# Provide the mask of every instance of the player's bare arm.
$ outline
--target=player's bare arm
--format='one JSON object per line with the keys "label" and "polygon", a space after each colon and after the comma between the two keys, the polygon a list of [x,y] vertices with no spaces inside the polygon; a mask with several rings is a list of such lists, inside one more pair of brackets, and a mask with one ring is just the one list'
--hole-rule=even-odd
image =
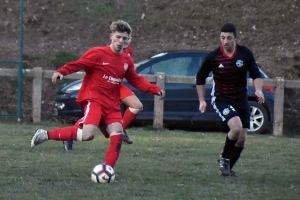
{"label": "player's bare arm", "polygon": [[62,80],[64,76],[60,73],[59,72],[55,72],[52,77],[52,83],[56,83],[57,78],[60,78],[58,79]]}
{"label": "player's bare arm", "polygon": [[265,100],[264,95],[262,91],[263,80],[260,78],[256,78],[253,82],[255,89],[255,94],[258,98],[258,103],[262,104],[262,102],[263,104]]}
{"label": "player's bare arm", "polygon": [[203,113],[206,111],[206,107],[207,105],[205,99],[205,85],[197,85],[196,87],[198,95],[199,101],[199,110],[202,114]]}

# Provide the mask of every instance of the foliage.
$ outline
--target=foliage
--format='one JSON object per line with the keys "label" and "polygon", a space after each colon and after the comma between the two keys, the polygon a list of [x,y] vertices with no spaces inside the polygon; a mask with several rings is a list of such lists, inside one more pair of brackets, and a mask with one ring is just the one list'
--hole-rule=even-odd
{"label": "foliage", "polygon": [[61,67],[68,62],[74,61],[78,59],[79,57],[79,56],[71,52],[64,51],[60,51],[55,54],[55,57],[51,62],[52,65],[57,68],[57,69]]}

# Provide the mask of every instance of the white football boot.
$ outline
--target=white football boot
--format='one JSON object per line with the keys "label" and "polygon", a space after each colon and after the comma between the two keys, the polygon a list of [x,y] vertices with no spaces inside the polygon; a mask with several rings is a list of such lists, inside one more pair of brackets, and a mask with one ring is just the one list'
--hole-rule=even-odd
{"label": "white football boot", "polygon": [[32,148],[39,144],[43,143],[43,142],[48,140],[48,134],[46,130],[42,129],[37,129],[31,140],[31,148]]}

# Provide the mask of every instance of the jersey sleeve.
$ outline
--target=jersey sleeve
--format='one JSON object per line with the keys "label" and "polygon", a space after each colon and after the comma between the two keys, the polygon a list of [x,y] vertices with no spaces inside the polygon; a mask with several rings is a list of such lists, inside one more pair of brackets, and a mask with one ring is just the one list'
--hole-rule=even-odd
{"label": "jersey sleeve", "polygon": [[247,56],[249,64],[249,68],[248,69],[250,77],[254,80],[254,79],[258,78],[262,78],[262,76],[261,72],[260,72],[253,54],[250,49],[246,48]]}
{"label": "jersey sleeve", "polygon": [[86,68],[87,67],[91,67],[95,66],[96,61],[98,56],[93,49],[91,49],[87,51],[82,57],[75,61],[67,63],[64,66],[57,70],[57,72],[58,72],[64,75],[64,76],[67,75],[71,74]]}
{"label": "jersey sleeve", "polygon": [[196,85],[205,85],[206,83],[206,79],[211,71],[212,71],[212,66],[211,62],[212,64],[211,54],[209,54],[205,59],[204,63],[200,67],[196,75]]}
{"label": "jersey sleeve", "polygon": [[132,86],[141,91],[150,94],[158,94],[161,89],[160,87],[156,85],[151,83],[146,79],[142,76],[138,75],[135,70],[134,65],[132,58],[131,59],[130,57],[131,61],[129,64],[129,66],[125,74],[125,77],[126,79]]}

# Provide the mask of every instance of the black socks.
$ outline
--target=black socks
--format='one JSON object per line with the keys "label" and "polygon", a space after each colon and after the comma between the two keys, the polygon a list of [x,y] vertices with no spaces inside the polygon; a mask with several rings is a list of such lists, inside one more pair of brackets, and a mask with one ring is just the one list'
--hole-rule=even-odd
{"label": "black socks", "polygon": [[236,163],[240,156],[242,151],[243,151],[243,147],[239,147],[235,146],[232,151],[229,158],[230,160],[230,169],[232,169],[235,163]]}
{"label": "black socks", "polygon": [[234,140],[230,140],[228,137],[227,135],[224,147],[222,154],[223,159],[224,158],[228,158],[226,159],[230,158],[231,153],[234,148],[236,143],[238,139]]}

